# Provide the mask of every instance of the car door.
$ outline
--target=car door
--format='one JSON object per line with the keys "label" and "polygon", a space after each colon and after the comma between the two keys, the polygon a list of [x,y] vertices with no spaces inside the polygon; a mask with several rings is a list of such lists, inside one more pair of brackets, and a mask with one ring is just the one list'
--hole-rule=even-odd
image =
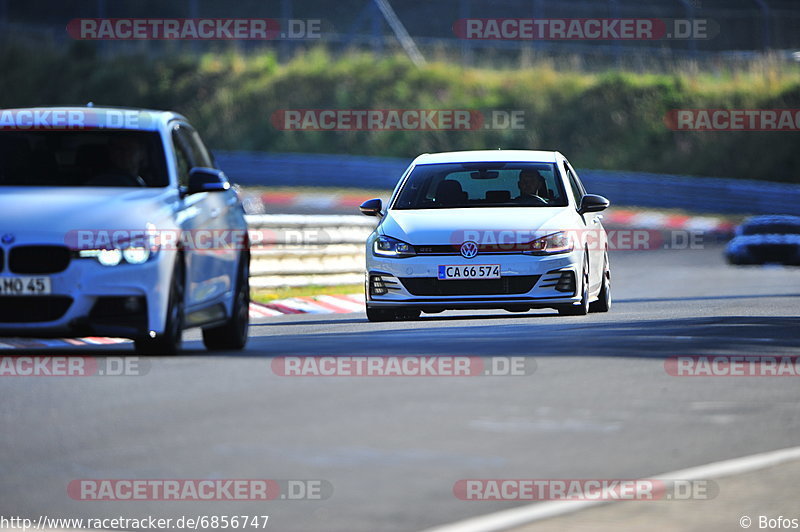
{"label": "car door", "polygon": [[[184,219],[182,225],[184,235],[187,282],[186,291],[187,295],[186,302],[188,312],[220,300],[223,295],[234,288],[236,264],[239,250],[230,234],[231,227],[228,221],[230,206],[228,202],[232,196],[235,206],[235,195],[222,192],[199,192],[183,197]],[[178,121],[172,125],[172,139],[178,165],[179,183],[182,187],[187,187],[191,168],[200,167],[214,168],[214,163],[196,131],[186,122]]]}
{"label": "car door", "polygon": [[[587,213],[583,214],[577,213],[581,224],[581,230],[588,248],[590,280],[590,290],[593,292],[597,290],[602,282],[606,243],[606,234],[601,221],[602,215],[595,213]],[[562,167],[568,179],[571,192],[575,200],[576,208],[580,206],[581,200],[586,192],[577,174],[565,158],[562,162]]]}

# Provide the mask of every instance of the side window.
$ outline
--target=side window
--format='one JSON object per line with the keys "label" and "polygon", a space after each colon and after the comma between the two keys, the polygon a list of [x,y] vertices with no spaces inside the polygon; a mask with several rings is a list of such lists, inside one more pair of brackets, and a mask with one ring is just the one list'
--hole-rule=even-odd
{"label": "side window", "polygon": [[189,172],[192,166],[192,163],[187,149],[185,145],[185,140],[178,126],[172,130],[172,139],[175,152],[175,157],[177,166],[178,182],[180,186],[188,186],[188,182]]}
{"label": "side window", "polygon": [[199,166],[203,167],[214,168],[214,162],[209,152],[202,141],[198,133],[194,129],[181,127],[187,133],[186,138],[193,155],[193,166]]}
{"label": "side window", "polygon": [[576,183],[578,188],[583,196],[587,194],[586,190],[581,181],[579,176],[572,166],[567,162],[566,164],[570,171]]}
{"label": "side window", "polygon": [[179,184],[185,187],[188,183],[189,170],[195,167],[203,167],[214,168],[214,163],[210,154],[196,131],[186,124],[180,123],[173,128],[173,144],[175,145],[177,162],[178,162]]}
{"label": "side window", "polygon": [[582,198],[584,194],[583,190],[580,184],[574,174],[571,170],[568,164],[564,160],[563,165],[563,169],[569,180],[571,191],[575,200],[575,205],[579,206]]}

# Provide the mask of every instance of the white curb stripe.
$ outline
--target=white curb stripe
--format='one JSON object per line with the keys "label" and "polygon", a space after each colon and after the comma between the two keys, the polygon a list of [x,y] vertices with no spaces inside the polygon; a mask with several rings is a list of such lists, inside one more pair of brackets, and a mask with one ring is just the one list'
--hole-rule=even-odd
{"label": "white curb stripe", "polygon": [[331,311],[320,306],[314,305],[313,303],[295,298],[287,298],[289,299],[277,300],[272,303],[278,304],[306,313],[318,314],[331,313]]}
{"label": "white curb stripe", "polygon": [[318,296],[317,299],[343,309],[343,311],[356,312],[364,311],[365,307],[363,303],[359,304],[354,302],[348,298],[335,296]]}

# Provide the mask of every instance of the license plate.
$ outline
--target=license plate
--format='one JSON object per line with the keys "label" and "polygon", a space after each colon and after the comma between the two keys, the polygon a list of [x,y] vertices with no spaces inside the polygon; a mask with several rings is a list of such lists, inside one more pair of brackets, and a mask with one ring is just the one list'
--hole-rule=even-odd
{"label": "license plate", "polygon": [[500,265],[439,265],[438,270],[438,280],[444,280],[471,279],[493,279],[500,278]]}
{"label": "license plate", "polygon": [[23,296],[46,295],[51,294],[51,281],[49,277],[0,277],[0,295],[7,296]]}

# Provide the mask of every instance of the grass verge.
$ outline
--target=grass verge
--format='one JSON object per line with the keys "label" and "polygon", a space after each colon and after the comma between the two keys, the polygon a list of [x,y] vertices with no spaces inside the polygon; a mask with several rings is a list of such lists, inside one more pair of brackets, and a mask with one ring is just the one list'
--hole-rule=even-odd
{"label": "grass verge", "polygon": [[260,288],[251,290],[251,297],[253,301],[266,304],[276,300],[305,296],[330,295],[353,294],[361,293],[364,289],[363,284],[351,284],[349,285],[326,286],[318,285],[311,285],[299,287],[283,287],[271,289]]}

